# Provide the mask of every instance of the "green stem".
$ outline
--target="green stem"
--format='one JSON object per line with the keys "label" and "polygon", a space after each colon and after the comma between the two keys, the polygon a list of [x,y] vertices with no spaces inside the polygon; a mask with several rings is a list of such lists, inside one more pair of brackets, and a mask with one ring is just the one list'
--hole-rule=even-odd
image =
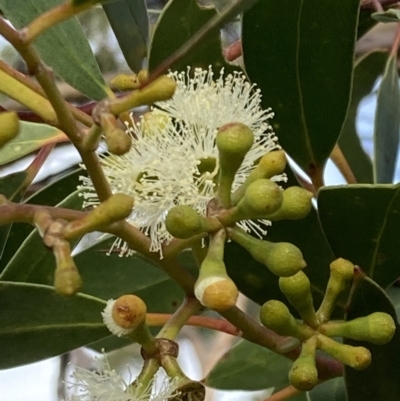
{"label": "green stem", "polygon": [[[301,350],[300,347],[296,349],[291,349],[287,352],[283,344],[287,343],[287,337],[280,336],[271,330],[262,326],[249,316],[236,307],[233,308],[220,314],[242,331],[242,337],[252,342],[263,346],[292,360],[297,360]],[[337,361],[323,356],[317,355],[316,360],[320,379],[325,380],[343,375],[343,365]]]}
{"label": "green stem", "polygon": [[190,317],[199,311],[202,307],[196,298],[192,297],[186,297],[181,305],[164,326],[158,334],[156,338],[162,338],[171,340],[175,340],[177,336],[183,327],[188,321]]}
{"label": "green stem", "polygon": [[154,337],[151,333],[146,323],[141,323],[129,336],[133,341],[139,343],[143,349],[149,356],[158,354],[158,348]]}
{"label": "green stem", "polygon": [[145,360],[141,371],[139,375],[135,381],[129,386],[135,389],[135,394],[138,400],[142,398],[141,397],[149,392],[149,387],[152,386],[154,377],[159,369],[160,365],[158,359],[154,358],[150,358]]}
{"label": "green stem", "polygon": [[208,249],[207,245],[203,245],[203,239],[201,239],[193,243],[192,248],[192,252],[196,262],[196,263],[199,268],[207,255],[208,251]]}

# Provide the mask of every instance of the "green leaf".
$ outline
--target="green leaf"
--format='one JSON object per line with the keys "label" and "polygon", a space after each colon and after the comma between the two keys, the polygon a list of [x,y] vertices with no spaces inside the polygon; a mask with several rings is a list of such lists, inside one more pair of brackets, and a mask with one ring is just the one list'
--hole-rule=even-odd
{"label": "green leaf", "polygon": [[[34,43],[34,45],[43,61],[54,69],[55,73],[73,87],[90,98],[97,100],[107,97],[106,85],[90,47],[81,27],[76,18],[72,18],[53,27],[41,35]],[[61,0],[0,0],[0,8],[6,17],[18,29],[22,28],[38,16],[44,12],[64,2]]]}
{"label": "green leaf", "polygon": [[355,67],[353,81],[352,96],[349,111],[339,139],[339,145],[353,172],[358,183],[373,183],[373,178],[372,163],[370,158],[364,151],[361,145],[359,136],[357,135],[356,124],[357,111],[360,101],[372,91],[375,82],[382,71],[386,62],[387,56],[387,52],[381,51],[375,51],[367,54],[358,61]]}
{"label": "green leaf", "polygon": [[[322,299],[329,276],[329,265],[334,257],[320,226],[316,212],[313,208],[306,218],[299,220],[285,220],[273,223],[268,229],[266,240],[274,242],[291,242],[300,249],[307,264],[305,271],[311,282],[316,306]],[[274,275],[264,266],[256,262],[245,250],[235,243],[231,242],[227,246],[225,261],[229,274],[244,294],[261,305],[269,299],[277,299],[287,303],[286,299],[280,290],[278,284],[278,277]],[[284,187],[298,184],[291,170],[287,168],[288,182]]]}
{"label": "green leaf", "polygon": [[394,9],[389,9],[382,12],[376,12],[371,15],[371,17],[377,21],[385,23],[390,22],[399,22],[400,20],[400,10]]}
{"label": "green leaf", "polygon": [[210,387],[226,390],[259,390],[274,387],[276,391],[289,385],[288,374],[293,362],[261,346],[242,340],[230,349],[220,360],[214,367],[205,379],[205,384]]}
{"label": "green leaf", "polygon": [[147,54],[147,48],[149,33],[149,24],[146,4],[145,0],[121,0],[103,4],[103,8],[118,42],[125,59],[132,71],[137,72],[143,68],[143,62]]}
{"label": "green leaf", "polygon": [[342,377],[337,377],[339,378],[332,379],[316,386],[312,391],[308,392],[308,401],[347,401],[346,393],[345,388],[344,381]]}
{"label": "green leaf", "polygon": [[11,201],[21,197],[19,193],[25,181],[26,177],[26,171],[20,171],[22,172],[13,173],[6,176],[0,178],[0,194],[4,195],[7,199]]}
{"label": "green leaf", "polygon": [[22,121],[20,123],[20,130],[17,137],[6,144],[0,151],[0,166],[18,159],[32,152],[41,148],[47,144],[67,141],[68,139],[64,133],[57,128],[44,124],[31,123]]}
{"label": "green leaf", "polygon": [[338,138],[346,115],[350,98],[355,40],[359,8],[359,0],[322,1],[318,0],[261,0],[243,16],[243,54],[246,70],[250,79],[257,84],[263,93],[263,108],[271,107],[276,115],[273,125],[282,146],[310,176],[320,175],[324,165]]}
{"label": "green leaf", "polygon": [[[29,282],[48,285],[52,285],[55,266],[54,256],[52,252],[44,246],[43,241],[35,229],[26,239],[7,265],[0,276],[0,279],[4,281],[14,281]],[[82,208],[83,199],[79,195],[79,191],[76,191],[57,206],[78,210]]]}
{"label": "green leaf", "polygon": [[101,300],[82,294],[71,297],[62,297],[54,292],[53,288],[41,285],[7,282],[0,282],[0,303],[1,307],[0,316],[0,369],[6,369],[33,362],[58,355],[100,339],[109,336],[109,332],[102,322],[101,312],[106,304]]}
{"label": "green leaf", "polygon": [[389,313],[396,322],[396,332],[391,342],[385,345],[374,345],[367,342],[362,342],[351,340],[345,340],[345,343],[355,346],[364,346],[370,350],[372,357],[371,365],[366,370],[358,371],[345,367],[345,380],[347,391],[348,401],[380,400],[391,401],[398,401],[400,392],[400,366],[398,362],[398,357],[400,354],[400,328],[397,322],[396,313],[393,306],[383,290],[375,283],[361,274],[358,274],[355,279],[348,307],[346,319],[352,320],[358,317],[365,316],[377,311]]}
{"label": "green leaf", "polygon": [[[116,298],[127,293],[134,293],[145,301],[149,312],[168,313],[173,313],[182,301],[184,294],[180,287],[162,271],[156,267],[149,261],[144,259],[137,254],[128,258],[121,258],[116,254],[106,255],[116,238],[109,238],[102,241],[98,241],[94,246],[76,255],[74,259],[83,281],[81,291],[96,297],[104,299]],[[3,281],[18,281],[49,285],[53,283],[55,264],[53,253],[45,248],[39,236],[35,230],[24,242],[21,247],[9,263],[0,277]],[[185,253],[180,256],[184,258],[185,266],[193,266],[189,254]],[[82,202],[82,198],[78,198],[75,193],[70,199],[68,207],[72,207],[72,202]],[[65,207],[67,202],[62,202]]]}
{"label": "green leaf", "polygon": [[400,290],[399,285],[395,284],[386,289],[386,292],[392,303],[395,309],[397,316],[398,320],[400,320]]}
{"label": "green leaf", "polygon": [[[78,178],[82,173],[82,169],[77,170],[67,174],[58,180],[36,192],[24,202],[24,203],[52,206],[58,204],[70,194],[75,191],[78,183]],[[6,241],[0,239],[0,243],[4,245],[4,249],[0,259],[0,273],[17,251],[20,246],[27,237],[33,230],[33,227],[29,224],[19,223],[17,224],[13,224]],[[4,227],[0,227],[0,237],[2,228]]]}
{"label": "green leaf", "polygon": [[384,288],[388,286],[400,276],[400,253],[397,239],[400,235],[400,185],[349,185],[321,188],[318,197],[318,206],[320,221],[326,236],[336,256],[348,259],[359,266],[366,274]]}
{"label": "green leaf", "polygon": [[[189,39],[205,24],[216,15],[215,9],[201,9],[198,5],[196,0],[170,0],[160,16],[153,35],[150,48],[149,61],[149,71],[153,70]],[[227,64],[222,55],[221,42],[219,32],[211,35],[198,46],[187,54],[170,68],[173,70],[180,71],[186,71],[187,66],[207,68],[211,65],[214,71],[219,71],[222,67],[226,67],[228,71],[234,68]]]}
{"label": "green leaf", "polygon": [[105,255],[114,242],[115,238],[111,238],[101,242],[79,254],[74,258],[83,280],[82,292],[104,299],[116,298],[124,294],[133,293],[143,299],[147,306],[148,312],[167,313],[173,313],[179,307],[184,296],[184,293],[178,285],[163,272],[148,260],[136,254],[131,257],[121,258],[115,252],[109,256]]}
{"label": "green leaf", "polygon": [[388,58],[384,74],[378,91],[377,100],[377,105],[375,114],[374,135],[374,180],[378,183],[391,183],[393,180],[399,144],[400,122],[400,91],[398,79],[397,60],[397,56],[393,55]]}

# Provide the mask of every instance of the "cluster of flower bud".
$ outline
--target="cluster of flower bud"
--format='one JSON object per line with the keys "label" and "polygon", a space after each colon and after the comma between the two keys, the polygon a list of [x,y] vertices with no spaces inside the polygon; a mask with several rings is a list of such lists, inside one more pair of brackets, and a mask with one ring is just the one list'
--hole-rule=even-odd
{"label": "cluster of flower bud", "polygon": [[391,341],[396,328],[392,317],[388,313],[378,312],[349,321],[329,321],[338,296],[344,291],[353,278],[354,272],[354,264],[344,259],[340,258],[331,263],[330,270],[330,276],[324,298],[319,309],[315,312],[309,281],[306,275],[301,271],[290,277],[280,277],[279,282],[280,289],[302,318],[303,322],[297,321],[284,303],[276,300],[270,300],[263,305],[260,312],[260,317],[262,324],[280,335],[294,337],[302,341],[302,348],[299,358],[295,361],[289,374],[291,384],[299,390],[306,391],[311,389],[317,384],[318,376],[315,358],[316,350],[321,349],[344,364],[358,370],[366,369],[371,361],[371,353],[366,347],[345,345],[335,341],[329,337],[340,337],[382,345]]}
{"label": "cluster of flower bud", "polygon": [[210,202],[206,216],[201,215],[189,206],[176,206],[169,211],[165,223],[167,229],[172,236],[182,239],[188,239],[192,237],[209,235],[210,245],[207,255],[202,264],[194,292],[202,304],[217,311],[222,311],[234,306],[238,295],[236,286],[227,274],[223,259],[223,251],[226,238],[221,241],[221,232],[227,232],[227,238],[236,242],[248,251],[254,259],[266,266],[271,272],[280,277],[292,276],[306,266],[300,250],[292,244],[284,242],[276,243],[256,239],[237,226],[241,221],[263,219],[273,221],[304,218],[311,210],[312,193],[296,185],[282,190],[271,178],[284,172],[286,165],[286,157],[282,149],[266,153],[258,162],[245,181],[235,192],[231,191],[235,177],[254,141],[254,135],[246,125],[239,123],[231,123],[220,127],[215,141],[219,152],[219,167],[216,198]]}

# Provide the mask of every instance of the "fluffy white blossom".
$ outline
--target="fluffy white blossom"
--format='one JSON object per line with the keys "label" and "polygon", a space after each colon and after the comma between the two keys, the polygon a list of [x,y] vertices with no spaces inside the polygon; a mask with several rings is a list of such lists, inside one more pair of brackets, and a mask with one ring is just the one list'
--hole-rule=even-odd
{"label": "fluffy white blossom", "polygon": [[135,380],[131,379],[128,384],[110,365],[105,355],[100,361],[98,358],[99,370],[94,371],[76,367],[71,376],[71,380],[68,381],[69,389],[75,390],[75,394],[67,398],[66,401],[166,401],[173,398],[178,395],[177,388],[180,380],[175,380],[165,379],[161,385],[155,385],[153,379],[144,389],[130,386],[130,383]]}
{"label": "fluffy white blossom", "polygon": [[[244,182],[260,157],[266,153],[278,148],[277,140],[268,121],[274,114],[269,110],[261,110],[261,91],[246,81],[245,75],[238,72],[224,77],[223,70],[216,80],[210,67],[209,70],[196,69],[192,78],[189,70],[185,73],[170,73],[170,77],[176,81],[177,87],[173,98],[156,104],[155,116],[149,124],[143,120],[128,129],[133,139],[133,144],[129,152],[122,156],[108,155],[102,157],[101,163],[113,192],[123,192],[135,198],[135,206],[128,220],[131,224],[140,229],[151,238],[151,251],[161,252],[163,243],[168,243],[172,238],[165,228],[165,218],[169,210],[175,205],[189,205],[201,214],[205,214],[207,204],[214,196],[219,163],[215,140],[218,128],[227,123],[237,122],[247,125],[254,133],[254,144],[246,156],[234,180],[233,191],[240,187]],[[98,205],[99,201],[90,179],[82,177],[86,205]],[[253,231],[259,235],[266,233],[257,222],[244,221],[239,224],[247,231]],[[129,248],[120,239],[113,244],[120,249],[120,254],[131,254]],[[284,174],[272,178],[276,181],[286,180]],[[261,224],[268,225],[269,221],[261,220]]]}

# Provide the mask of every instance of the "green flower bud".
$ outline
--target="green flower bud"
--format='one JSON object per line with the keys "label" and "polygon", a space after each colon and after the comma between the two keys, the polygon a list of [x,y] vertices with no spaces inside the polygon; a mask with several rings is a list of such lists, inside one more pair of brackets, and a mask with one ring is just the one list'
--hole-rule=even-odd
{"label": "green flower bud", "polygon": [[283,150],[275,150],[268,153],[262,156],[255,168],[253,169],[243,185],[232,195],[232,202],[235,206],[244,195],[245,192],[250,184],[259,179],[265,178],[269,179],[276,175],[283,173],[286,166],[286,156]]}
{"label": "green flower bud", "polygon": [[78,220],[68,223],[64,230],[63,234],[66,239],[71,239],[102,228],[103,226],[108,225],[126,218],[131,214],[134,203],[134,199],[124,193],[118,193],[111,196],[110,198],[103,202],[81,220]]}
{"label": "green flower bud", "polygon": [[177,238],[186,239],[203,232],[202,223],[202,218],[194,209],[189,206],[181,205],[172,208],[168,213],[165,222],[168,232],[172,235]]}
{"label": "green flower bud", "polygon": [[105,132],[105,139],[107,146],[108,151],[112,154],[118,155],[122,155],[128,152],[130,149],[132,142],[131,136],[123,130],[119,128],[115,128]]}
{"label": "green flower bud", "polygon": [[235,305],[239,294],[237,287],[227,274],[225,265],[223,261],[224,246],[226,237],[225,230],[221,229],[210,237],[209,249],[205,258],[201,265],[198,279],[195,284],[195,295],[201,304],[211,309],[218,311],[224,311],[229,309]]}
{"label": "green flower bud", "polygon": [[122,91],[124,91],[132,89],[136,89],[140,87],[141,83],[137,74],[117,74],[110,82],[110,86],[115,89]]}
{"label": "green flower bud", "polygon": [[76,294],[79,290],[82,284],[82,280],[80,276],[79,272],[71,255],[71,251],[69,243],[65,240],[57,239],[53,245],[53,251],[56,261],[56,269],[54,275],[54,286],[57,293],[68,296]]}
{"label": "green flower bud", "polygon": [[282,302],[275,300],[270,300],[263,305],[260,311],[260,319],[262,324],[266,327],[274,331],[278,334],[284,336],[289,336],[297,338],[303,341],[313,336],[314,332],[311,328],[296,321],[296,320],[292,315],[287,307]]}
{"label": "green flower bud", "polygon": [[337,299],[341,292],[343,292],[353,278],[354,274],[354,265],[350,261],[340,258],[331,263],[330,268],[330,276],[325,294],[323,300],[317,313],[320,322],[323,323],[328,321],[335,305]]}
{"label": "green flower bud", "polygon": [[311,337],[310,339],[305,341],[303,344],[301,353],[298,359],[294,362],[291,370],[289,373],[289,379],[292,385],[296,388],[301,391],[308,391],[315,387],[318,381],[318,372],[316,367],[315,356],[317,341],[316,337]]}
{"label": "green flower bud", "polygon": [[364,347],[354,347],[349,345],[341,344],[319,333],[318,338],[318,348],[328,353],[334,358],[338,360],[344,364],[353,368],[353,369],[360,370],[366,369],[370,365],[371,359],[371,354],[369,350]]}
{"label": "green flower bud", "polygon": [[219,128],[216,138],[216,144],[221,156],[224,160],[220,163],[226,164],[226,168],[231,169],[231,164],[236,164],[239,168],[243,159],[252,146],[254,141],[254,135],[249,127],[241,123],[234,123],[225,124],[225,125]]}
{"label": "green flower bud", "polygon": [[279,286],[281,290],[287,298],[290,304],[294,306],[301,316],[304,322],[314,328],[318,327],[318,323],[313,304],[313,300],[311,292],[310,282],[306,275],[301,270],[294,275],[289,277],[281,277],[279,280]]}
{"label": "green flower bud", "polygon": [[197,213],[191,206],[180,205],[172,208],[168,213],[165,222],[168,232],[176,238],[186,239],[202,233],[215,231],[221,228],[222,226],[216,218],[204,218]]}
{"label": "green flower bud", "polygon": [[284,190],[282,196],[283,196],[283,200],[280,208],[272,214],[265,216],[267,218],[272,221],[289,220],[294,220],[301,219],[307,216],[311,210],[312,206],[311,201],[313,197],[313,194],[305,189],[297,186],[293,186]]}
{"label": "green flower bud", "polygon": [[255,260],[264,265],[274,274],[281,277],[287,277],[295,274],[300,270],[307,266],[306,265],[301,252],[297,247],[292,244],[284,242],[278,243],[274,243],[257,239],[251,236],[239,229],[236,228],[229,231],[231,238],[247,250]]}
{"label": "green flower bud", "polygon": [[109,111],[115,115],[118,115],[130,109],[144,105],[150,105],[158,101],[162,101],[170,99],[173,95],[176,88],[176,82],[171,78],[164,75],[158,78],[144,87],[133,92],[121,98],[113,99],[109,104]]}
{"label": "green flower bud", "polygon": [[74,263],[72,263],[68,266],[63,267],[65,268],[55,270],[54,282],[54,286],[57,293],[68,296],[76,294],[80,289],[82,284],[82,280],[80,275]]}
{"label": "green flower bud", "polygon": [[19,124],[19,120],[18,116],[16,112],[2,112],[0,115],[0,148],[7,144],[7,143],[13,139],[18,135],[20,126]]}
{"label": "green flower bud", "polygon": [[276,183],[268,179],[259,179],[249,185],[242,199],[237,206],[241,214],[246,218],[259,218],[273,213],[281,207],[283,199],[282,191]]}
{"label": "green flower bud", "polygon": [[235,175],[242,163],[245,156],[252,146],[254,141],[254,135],[250,128],[241,123],[231,123],[223,126],[219,129],[216,138],[216,144],[219,151],[219,159],[220,167],[219,176],[218,195],[225,207],[231,207],[231,190]]}
{"label": "green flower bud", "polygon": [[396,328],[394,320],[389,314],[381,312],[376,312],[367,316],[354,319],[355,320],[344,322],[331,322],[321,325],[320,332],[330,337],[338,336],[348,338],[359,341],[367,341],[377,345],[383,345],[391,341],[394,335]]}

